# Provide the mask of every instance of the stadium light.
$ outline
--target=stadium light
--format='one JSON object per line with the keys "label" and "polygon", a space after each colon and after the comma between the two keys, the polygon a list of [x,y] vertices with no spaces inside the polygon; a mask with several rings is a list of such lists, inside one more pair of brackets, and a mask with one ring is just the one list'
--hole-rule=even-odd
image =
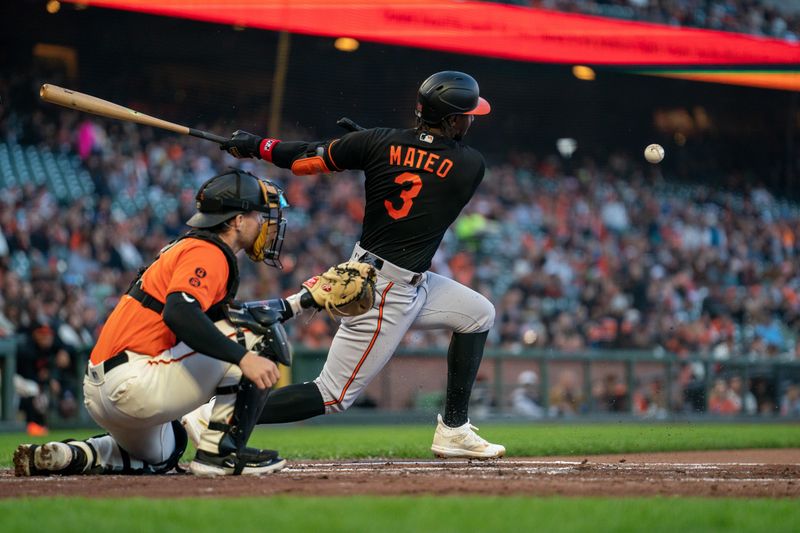
{"label": "stadium light", "polygon": [[593,69],[587,66],[581,65],[575,65],[572,69],[573,74],[577,79],[585,81],[591,81],[596,79],[596,75]]}
{"label": "stadium light", "polygon": [[351,52],[355,51],[359,48],[360,44],[358,40],[352,38],[346,37],[339,37],[334,41],[334,46],[337,50],[345,52]]}
{"label": "stadium light", "polygon": [[556,142],[557,149],[563,158],[564,156],[565,160],[570,158],[577,148],[577,141],[572,138],[559,138]]}

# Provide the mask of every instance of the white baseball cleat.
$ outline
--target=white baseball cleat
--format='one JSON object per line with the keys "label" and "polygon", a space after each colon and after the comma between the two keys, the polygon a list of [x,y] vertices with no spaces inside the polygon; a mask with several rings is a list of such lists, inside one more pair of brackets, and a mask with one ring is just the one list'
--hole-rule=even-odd
{"label": "white baseball cleat", "polygon": [[62,442],[50,442],[43,445],[37,445],[25,444],[18,446],[14,453],[13,460],[16,476],[21,477],[54,474],[60,474],[65,475],[82,473],[87,464],[86,452],[77,446]]}
{"label": "white baseball cleat", "polygon": [[438,422],[431,449],[436,456],[446,458],[470,458],[487,459],[503,457],[506,451],[504,446],[490,443],[475,433],[479,429],[468,422],[456,428],[451,428],[443,423],[442,415],[437,415]]}

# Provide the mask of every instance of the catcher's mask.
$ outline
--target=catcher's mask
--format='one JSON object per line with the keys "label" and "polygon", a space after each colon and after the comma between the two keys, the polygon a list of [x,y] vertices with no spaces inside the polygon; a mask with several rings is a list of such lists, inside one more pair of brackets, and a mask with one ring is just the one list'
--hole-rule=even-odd
{"label": "catcher's mask", "polygon": [[283,242],[286,223],[282,211],[287,205],[282,189],[271,181],[258,178],[252,174],[240,169],[230,169],[230,171],[211,178],[202,185],[196,197],[196,207],[198,211],[187,221],[187,225],[197,228],[211,228],[229,220],[238,214],[254,211],[264,214],[259,233],[251,248],[246,250],[248,257],[254,261],[281,268],[279,257]]}
{"label": "catcher's mask", "polygon": [[490,113],[491,107],[488,101],[479,96],[479,87],[477,81],[469,75],[461,72],[453,71],[442,71],[432,75],[423,82],[419,87],[415,115],[427,124],[438,124],[446,117],[459,114],[470,115],[485,115]]}

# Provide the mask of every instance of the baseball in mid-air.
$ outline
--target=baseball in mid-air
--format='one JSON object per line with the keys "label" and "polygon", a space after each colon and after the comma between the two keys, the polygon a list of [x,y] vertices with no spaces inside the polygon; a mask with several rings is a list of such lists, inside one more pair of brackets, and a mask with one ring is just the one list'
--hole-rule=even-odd
{"label": "baseball in mid-air", "polygon": [[665,154],[664,149],[661,145],[653,143],[649,145],[645,148],[644,155],[646,160],[651,163],[654,164],[658,163],[663,160]]}

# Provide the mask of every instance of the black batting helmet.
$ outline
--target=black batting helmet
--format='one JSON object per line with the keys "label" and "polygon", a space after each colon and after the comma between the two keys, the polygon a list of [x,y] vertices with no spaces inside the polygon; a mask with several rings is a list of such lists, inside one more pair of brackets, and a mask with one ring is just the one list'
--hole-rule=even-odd
{"label": "black batting helmet", "polygon": [[453,71],[443,71],[432,75],[423,82],[419,89],[416,110],[416,115],[424,122],[430,124],[437,124],[448,116],[458,114],[487,115],[492,107],[486,100],[479,96],[479,87],[477,81],[469,75],[461,72]]}

